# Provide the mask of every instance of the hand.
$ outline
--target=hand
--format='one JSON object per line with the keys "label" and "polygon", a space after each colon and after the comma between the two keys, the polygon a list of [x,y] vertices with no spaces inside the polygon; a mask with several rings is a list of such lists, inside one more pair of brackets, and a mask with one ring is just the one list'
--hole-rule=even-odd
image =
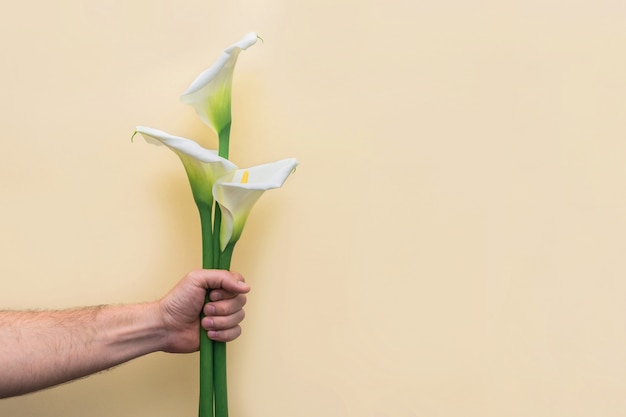
{"label": "hand", "polygon": [[[166,338],[164,351],[176,353],[186,353],[198,350],[199,346],[199,327],[201,323],[211,339],[219,341],[232,341],[240,335],[241,331],[239,324],[244,319],[244,312],[243,307],[246,302],[246,294],[250,289],[240,274],[222,270],[196,270],[184,277],[164,298],[159,301],[159,308],[166,331]],[[205,304],[206,291],[210,289],[210,302]],[[200,314],[202,310],[205,315],[200,323]]]}

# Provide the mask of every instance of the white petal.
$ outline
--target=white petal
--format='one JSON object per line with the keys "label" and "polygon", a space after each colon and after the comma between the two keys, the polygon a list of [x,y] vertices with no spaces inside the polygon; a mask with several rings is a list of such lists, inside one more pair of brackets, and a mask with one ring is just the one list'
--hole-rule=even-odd
{"label": "white petal", "polygon": [[227,159],[220,157],[216,151],[206,149],[201,146],[195,141],[185,138],[172,135],[160,130],[143,126],[136,126],[136,132],[140,133],[148,143],[159,145],[165,145],[173,150],[184,154],[204,163],[214,163],[219,162],[229,171],[235,170],[237,167]]}
{"label": "white petal", "polygon": [[[256,202],[266,190],[280,187],[294,170],[299,163],[294,157],[272,163],[257,166],[232,172],[218,179],[213,187],[213,196],[222,209],[222,221],[220,233],[220,242],[222,251],[230,241],[235,242],[239,239],[248,216],[252,208]],[[244,172],[248,173],[247,183],[241,183]]]}
{"label": "white petal", "polygon": [[258,39],[258,35],[254,32],[250,32],[239,41],[233,44],[226,49],[224,51],[213,65],[199,75],[182,95],[181,100],[185,103],[196,101],[193,95],[204,87],[219,74],[223,67],[235,56],[242,50],[244,50],[256,43]]}
{"label": "white petal", "polygon": [[[240,169],[219,179],[216,184],[226,187],[233,187],[250,190],[266,190],[281,187],[291,173],[296,169],[298,162],[295,158],[288,158],[276,162],[256,166],[246,169]],[[249,173],[247,183],[240,183],[245,171]]]}

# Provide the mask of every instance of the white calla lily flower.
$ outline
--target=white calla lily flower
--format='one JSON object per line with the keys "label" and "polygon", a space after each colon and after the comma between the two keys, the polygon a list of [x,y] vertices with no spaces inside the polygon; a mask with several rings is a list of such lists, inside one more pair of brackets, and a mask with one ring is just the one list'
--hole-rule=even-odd
{"label": "white calla lily flower", "polygon": [[211,67],[201,73],[181,96],[181,101],[194,107],[201,120],[210,127],[220,136],[225,129],[230,128],[231,120],[231,100],[232,82],[234,69],[239,53],[256,43],[259,38],[256,33],[252,32],[246,35],[239,41],[228,47]]}
{"label": "white calla lily flower", "polygon": [[294,158],[290,158],[271,163],[257,166],[246,169],[239,169],[218,179],[213,187],[213,196],[220,206],[222,213],[222,220],[220,234],[221,251],[225,249],[227,245],[236,243],[240,237],[247,218],[253,206],[263,193],[267,190],[281,187],[288,177],[298,165],[298,161]]}
{"label": "white calla lily flower", "polygon": [[212,193],[212,187],[216,180],[228,173],[236,170],[237,166],[228,160],[219,156],[216,151],[208,150],[192,140],[181,137],[171,135],[165,132],[155,129],[138,125],[135,132],[141,134],[148,143],[159,145],[165,145],[178,155],[182,162],[187,173],[192,190],[193,196],[197,203],[203,203],[211,206],[213,202]]}

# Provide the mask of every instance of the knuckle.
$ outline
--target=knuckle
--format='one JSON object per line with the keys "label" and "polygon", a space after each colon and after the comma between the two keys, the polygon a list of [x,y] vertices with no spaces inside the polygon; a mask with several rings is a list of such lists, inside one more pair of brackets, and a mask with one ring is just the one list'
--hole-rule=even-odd
{"label": "knuckle", "polygon": [[202,270],[200,269],[194,269],[188,273],[186,278],[187,278],[193,281],[200,279],[202,272]]}

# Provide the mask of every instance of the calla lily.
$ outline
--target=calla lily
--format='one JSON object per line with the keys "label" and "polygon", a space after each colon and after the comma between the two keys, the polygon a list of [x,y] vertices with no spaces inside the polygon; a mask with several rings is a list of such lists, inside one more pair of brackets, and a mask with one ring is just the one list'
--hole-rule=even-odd
{"label": "calla lily", "polygon": [[259,38],[256,33],[252,32],[246,35],[240,40],[227,48],[213,65],[198,76],[181,97],[181,101],[194,107],[201,120],[211,128],[221,137],[224,131],[230,129],[231,119],[231,98],[232,82],[234,69],[239,53],[256,43]]}
{"label": "calla lily", "polygon": [[211,191],[213,185],[217,179],[228,173],[236,170],[237,166],[228,160],[217,155],[217,152],[203,148],[199,144],[192,140],[181,137],[171,135],[165,132],[155,129],[138,125],[135,132],[141,134],[147,142],[158,145],[165,145],[178,155],[182,162],[187,173],[192,190],[193,195],[196,202],[205,204],[210,208],[213,203],[213,199]]}
{"label": "calla lily", "polygon": [[[299,163],[293,158],[241,170],[228,160],[231,119],[231,96],[234,68],[240,52],[255,44],[259,38],[255,33],[250,33],[224,51],[213,66],[201,73],[181,97],[181,101],[194,107],[201,120],[217,133],[219,140],[219,152],[213,151],[204,148],[192,140],[172,135],[153,128],[138,126],[133,135],[140,134],[150,143],[167,146],[179,156],[187,173],[194,198],[199,210],[202,240],[202,268],[229,269],[235,244],[239,239],[251,209],[265,190],[280,188]],[[209,339],[207,332],[201,330],[199,343],[200,359],[200,387],[199,417],[228,417],[228,405],[226,361],[226,343]],[[210,299],[207,291],[206,300]]]}
{"label": "calla lily", "polygon": [[298,165],[298,161],[294,157],[268,164],[260,165],[246,169],[239,169],[218,179],[213,188],[213,195],[222,210],[222,222],[220,232],[220,244],[222,252],[228,244],[234,245],[239,239],[248,216],[253,206],[263,193],[267,190],[281,187],[288,177]]}

